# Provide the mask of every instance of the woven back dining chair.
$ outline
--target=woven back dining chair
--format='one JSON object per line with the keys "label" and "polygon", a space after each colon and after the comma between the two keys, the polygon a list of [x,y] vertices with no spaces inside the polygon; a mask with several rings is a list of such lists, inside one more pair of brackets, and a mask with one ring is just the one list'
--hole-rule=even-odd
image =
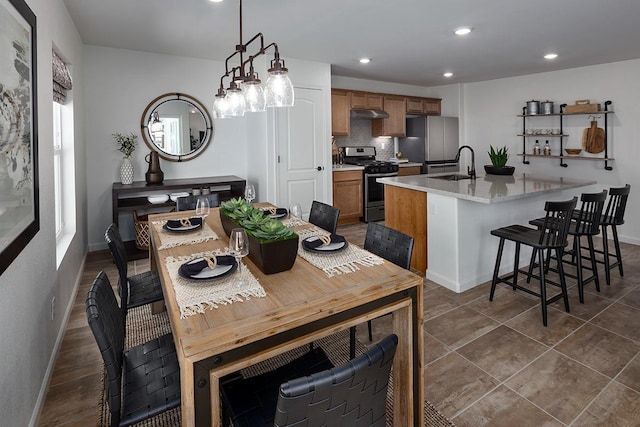
{"label": "woven back dining chair", "polygon": [[331,233],[335,233],[337,226],[340,210],[330,205],[317,201],[313,201],[312,204],[309,216],[309,223],[313,224]]}
{"label": "woven back dining chair", "polygon": [[[375,222],[369,222],[367,228],[364,245],[365,249],[405,269],[410,270],[414,241],[413,237],[407,235],[397,230],[385,226]],[[368,322],[368,331],[369,341],[372,342],[372,324],[370,319]]]}
{"label": "woven back dining chair", "polygon": [[144,305],[163,300],[163,294],[160,279],[156,270],[145,272],[130,276],[128,276],[128,259],[126,249],[116,224],[112,223],[105,232],[105,238],[119,273],[119,293],[122,312],[125,319],[128,309]]}
{"label": "woven back dining chair", "polygon": [[89,325],[99,348],[104,364],[107,401],[111,418],[111,427],[123,427],[138,423],[168,410],[178,407],[181,403],[180,390],[180,369],[172,333],[164,335],[125,351],[125,325],[111,285],[105,273],[101,271],[92,284],[86,298],[86,312]]}
{"label": "woven back dining chair", "polygon": [[204,197],[208,199],[210,208],[219,207],[219,197],[217,193],[210,193],[212,194],[196,196],[191,195],[191,196],[180,197],[176,199],[176,210],[179,211],[191,210],[195,210],[198,198]]}
{"label": "woven back dining chair", "polygon": [[[229,419],[234,427],[291,426],[386,426],[386,401],[389,378],[399,338],[393,333],[371,347],[368,351],[341,366],[317,370],[317,353],[323,352],[319,347],[275,371],[248,378],[237,377],[221,384],[223,409],[227,415],[223,420],[223,425],[229,425]],[[300,375],[300,370],[307,370],[306,374]]]}

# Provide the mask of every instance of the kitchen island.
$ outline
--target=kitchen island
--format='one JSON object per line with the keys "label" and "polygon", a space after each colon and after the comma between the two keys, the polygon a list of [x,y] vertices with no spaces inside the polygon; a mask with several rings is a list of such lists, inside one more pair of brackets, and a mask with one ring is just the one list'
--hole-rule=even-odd
{"label": "kitchen island", "polygon": [[[549,200],[567,200],[585,191],[597,191],[586,187],[594,185],[597,181],[521,174],[510,176],[487,175],[472,179],[449,180],[441,178],[443,174],[383,178],[377,180],[385,185],[385,224],[414,237],[415,242],[411,268],[427,274],[427,278],[456,292],[462,292],[490,280],[492,276],[499,239],[490,234],[490,230],[512,224],[527,225],[530,220],[544,215],[544,203]],[[500,274],[513,270],[514,247],[506,244]],[[529,261],[530,252],[521,251],[521,262]]]}

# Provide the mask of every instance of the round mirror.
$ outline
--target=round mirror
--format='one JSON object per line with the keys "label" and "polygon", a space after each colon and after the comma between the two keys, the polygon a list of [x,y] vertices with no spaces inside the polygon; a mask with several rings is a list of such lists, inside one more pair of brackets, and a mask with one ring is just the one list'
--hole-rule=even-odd
{"label": "round mirror", "polygon": [[150,149],[156,151],[162,159],[172,161],[183,161],[195,158],[204,151],[212,138],[213,128],[211,118],[207,110],[200,101],[188,95],[180,93],[169,93],[160,96],[153,100],[145,109],[141,119],[141,131],[144,141]]}

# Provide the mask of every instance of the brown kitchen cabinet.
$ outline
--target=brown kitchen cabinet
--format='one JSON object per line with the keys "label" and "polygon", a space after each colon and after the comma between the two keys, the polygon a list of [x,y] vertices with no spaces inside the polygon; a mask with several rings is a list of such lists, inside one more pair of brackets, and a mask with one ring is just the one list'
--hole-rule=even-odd
{"label": "brown kitchen cabinet", "polygon": [[419,166],[408,166],[402,167],[401,165],[398,170],[398,174],[399,176],[418,175],[421,173],[421,167]]}
{"label": "brown kitchen cabinet", "polygon": [[331,94],[331,112],[332,134],[334,136],[349,136],[350,132],[350,117],[351,93],[348,91],[336,89],[332,89]]}
{"label": "brown kitchen cabinet", "polygon": [[383,96],[380,94],[353,91],[351,94],[351,109],[374,109],[383,110]]}
{"label": "brown kitchen cabinet", "polygon": [[385,95],[383,101],[383,109],[389,114],[389,118],[372,120],[372,136],[377,137],[381,136],[404,137],[406,136],[406,123],[405,119],[406,111],[406,98],[401,96]]}
{"label": "brown kitchen cabinet", "polygon": [[407,97],[406,100],[407,105],[406,108],[406,114],[432,115],[441,115],[441,100],[436,98],[429,98]]}
{"label": "brown kitchen cabinet", "polygon": [[363,173],[360,169],[350,171],[333,171],[333,205],[340,210],[338,225],[357,223],[363,215]]}

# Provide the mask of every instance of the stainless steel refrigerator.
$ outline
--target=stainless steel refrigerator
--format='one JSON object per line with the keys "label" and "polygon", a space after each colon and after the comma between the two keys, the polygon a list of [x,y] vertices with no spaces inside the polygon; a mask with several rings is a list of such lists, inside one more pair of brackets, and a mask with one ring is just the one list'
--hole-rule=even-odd
{"label": "stainless steel refrigerator", "polygon": [[398,139],[398,148],[404,158],[408,158],[410,162],[422,163],[422,173],[454,172],[459,170],[459,164],[454,161],[459,147],[458,117],[428,116],[408,116],[406,120],[406,137]]}

